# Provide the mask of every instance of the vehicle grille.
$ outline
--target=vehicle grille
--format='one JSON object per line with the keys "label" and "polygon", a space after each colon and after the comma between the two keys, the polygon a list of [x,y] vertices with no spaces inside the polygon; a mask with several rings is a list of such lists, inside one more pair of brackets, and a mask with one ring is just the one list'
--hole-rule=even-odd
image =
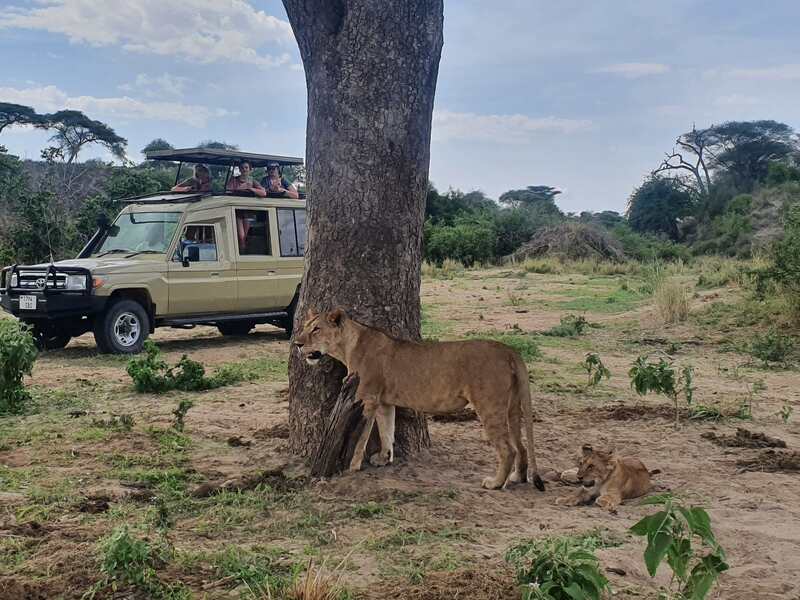
{"label": "vehicle grille", "polygon": [[47,273],[44,271],[18,271],[18,284],[15,289],[32,290],[42,290],[45,286],[45,280],[47,288],[52,289],[64,289],[66,285],[66,274],[60,273],[46,277]]}

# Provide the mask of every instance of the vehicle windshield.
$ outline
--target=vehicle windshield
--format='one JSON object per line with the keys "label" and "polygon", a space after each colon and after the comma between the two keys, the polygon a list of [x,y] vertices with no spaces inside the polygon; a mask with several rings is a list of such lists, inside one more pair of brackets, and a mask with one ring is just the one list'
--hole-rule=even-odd
{"label": "vehicle windshield", "polygon": [[119,253],[165,253],[171,242],[181,216],[181,212],[139,212],[121,214],[105,234],[102,242],[92,254],[96,255]]}

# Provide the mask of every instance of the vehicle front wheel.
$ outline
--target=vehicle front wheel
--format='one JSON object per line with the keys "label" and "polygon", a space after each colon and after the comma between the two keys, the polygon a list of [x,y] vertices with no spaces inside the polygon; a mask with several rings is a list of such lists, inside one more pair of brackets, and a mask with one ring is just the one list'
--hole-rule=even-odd
{"label": "vehicle front wheel", "polygon": [[100,353],[127,354],[134,354],[140,352],[146,339],[149,335],[149,318],[144,308],[137,301],[126,299],[121,299],[114,302],[96,319],[94,327],[94,336]]}
{"label": "vehicle front wheel", "polygon": [[223,336],[245,336],[254,328],[254,323],[247,321],[232,321],[234,322],[220,323],[216,326]]}

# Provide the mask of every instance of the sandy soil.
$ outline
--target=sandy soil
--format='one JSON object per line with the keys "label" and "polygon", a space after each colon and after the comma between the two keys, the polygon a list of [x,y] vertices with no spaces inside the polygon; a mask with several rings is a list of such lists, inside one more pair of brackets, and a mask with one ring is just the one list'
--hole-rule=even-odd
{"label": "sandy soil", "polygon": [[[543,359],[533,364],[536,454],[540,469],[573,467],[578,448],[585,442],[641,458],[649,469],[661,469],[656,486],[707,507],[720,542],[727,552],[731,569],[722,578],[715,597],[734,600],[800,598],[800,514],[798,473],[741,472],[735,464],[760,450],[717,446],[702,433],[732,434],[743,422],[685,423],[675,431],[669,411],[647,409],[670,405],[665,399],[636,397],[629,388],[626,373],[636,355],[676,343],[676,363],[695,366],[698,401],[734,411],[757,379],[767,384],[753,403],[754,420],[743,426],[784,440],[790,450],[800,450],[800,376],[796,371],[755,369],[743,355],[720,351],[716,334],[692,324],[662,327],[651,306],[642,303],[616,311],[585,312],[590,321],[601,325],[578,339],[542,338]],[[608,572],[616,598],[655,597],[658,586],[669,583],[665,568],[652,580],[642,564],[643,542],[625,531],[653,509],[628,502],[612,515],[594,507],[556,507],[554,500],[572,489],[552,481],[544,494],[526,485],[493,492],[480,490],[480,480],[494,468],[494,457],[476,421],[431,422],[431,451],[386,468],[373,468],[324,481],[304,481],[304,496],[321,520],[315,534],[327,538],[315,550],[335,560],[347,559],[343,582],[366,598],[514,598],[513,577],[502,558],[509,545],[520,538],[577,533],[600,527],[618,535],[622,545],[597,551],[604,567],[624,570],[624,576]],[[62,351],[50,353],[39,360],[31,382],[46,388],[82,389],[92,400],[86,415],[55,421],[36,414],[0,430],[16,442],[0,446],[0,465],[16,473],[38,468],[43,478],[67,479],[82,498],[108,500],[113,511],[144,510],[136,489],[108,475],[107,454],[158,455],[157,444],[144,428],[168,425],[176,398],[134,394],[121,360],[96,356],[91,337],[84,336]],[[256,381],[200,394],[186,419],[186,431],[193,441],[187,457],[197,481],[225,481],[271,467],[303,478],[304,466],[286,453],[287,382]],[[77,503],[33,519],[21,512],[29,503],[31,490],[7,484],[0,487],[0,555],[10,574],[0,577],[0,599],[76,597],[99,577],[90,558],[98,538],[109,531],[112,523],[84,512]],[[497,270],[454,279],[425,281],[423,299],[428,317],[442,324],[443,337],[456,337],[473,330],[504,330],[516,326],[525,331],[541,331],[555,325],[566,312],[557,305],[574,297],[564,294],[566,276],[528,275],[524,288]],[[264,326],[245,339],[223,339],[212,329],[158,331],[155,338],[172,362],[185,353],[209,366],[263,356],[285,358],[290,347],[275,329]],[[178,550],[212,549],[228,543],[250,546],[278,543],[301,558],[312,543],[289,531],[277,535],[271,527],[286,517],[278,508],[245,522],[209,529],[196,514],[181,517],[168,536]],[[96,418],[132,412],[138,422],[132,433],[100,441],[76,438],[73,430]],[[422,545],[380,552],[369,544],[395,531],[430,531],[438,540],[433,555]],[[234,597],[242,591],[215,586],[213,573],[203,566],[174,573],[201,597]],[[585,375],[577,365],[587,351],[598,351],[614,376],[595,390],[584,390]],[[356,519],[346,516],[356,502],[390,505],[390,519]],[[452,558],[444,568],[428,568],[419,582],[400,568],[410,561],[434,564],[443,552]],[[700,295],[692,302],[695,313],[712,302],[731,301],[737,292],[728,289]],[[604,407],[621,404],[641,407],[639,418],[615,419]],[[20,431],[27,427],[50,440],[20,443]],[[776,413],[784,404],[795,408],[795,416],[785,425]],[[10,565],[11,542],[26,549]],[[508,288],[523,298],[511,305]],[[587,280],[575,275],[576,286]]]}

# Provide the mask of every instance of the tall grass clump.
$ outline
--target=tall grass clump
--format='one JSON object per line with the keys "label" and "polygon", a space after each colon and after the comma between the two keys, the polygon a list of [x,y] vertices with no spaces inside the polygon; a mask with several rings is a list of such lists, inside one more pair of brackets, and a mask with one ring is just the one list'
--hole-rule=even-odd
{"label": "tall grass clump", "polygon": [[424,261],[421,268],[421,272],[424,277],[439,279],[452,279],[461,274],[466,270],[464,264],[457,260],[449,258],[445,258],[440,265],[428,261]]}
{"label": "tall grass clump", "polygon": [[666,324],[678,323],[686,320],[689,313],[689,292],[686,285],[673,278],[662,279],[655,289],[654,294],[654,300],[660,316]]}
{"label": "tall grass clump", "polygon": [[22,412],[31,398],[30,394],[23,384],[23,379],[26,375],[30,375],[37,356],[37,351],[33,339],[26,326],[15,320],[7,319],[0,319],[0,414]]}

